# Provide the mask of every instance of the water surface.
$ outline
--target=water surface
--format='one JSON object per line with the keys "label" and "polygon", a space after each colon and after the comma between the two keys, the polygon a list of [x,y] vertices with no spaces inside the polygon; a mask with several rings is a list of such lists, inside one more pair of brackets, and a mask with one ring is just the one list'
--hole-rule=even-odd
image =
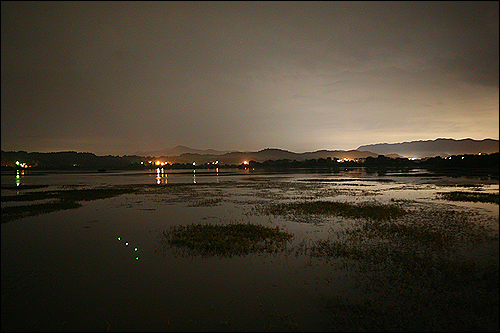
{"label": "water surface", "polygon": [[[2,331],[105,331],[319,331],[336,330],[335,314],[326,307],[336,297],[343,297],[353,301],[365,299],[362,275],[351,265],[340,266],[341,261],[309,255],[299,250],[304,244],[331,237],[359,222],[354,219],[320,215],[294,216],[279,216],[262,214],[260,208],[273,203],[309,200],[326,200],[357,203],[370,202],[401,205],[415,213],[405,218],[410,221],[431,211],[456,211],[479,224],[489,228],[488,233],[497,239],[477,247],[473,257],[479,260],[498,260],[498,253],[493,250],[498,244],[498,203],[452,202],[440,199],[437,194],[446,191],[475,191],[498,194],[498,181],[481,179],[438,177],[420,170],[382,175],[358,169],[336,172],[260,173],[237,169],[168,171],[159,169],[150,171],[122,171],[102,173],[65,172],[55,173],[36,172],[2,173],[2,196],[38,191],[125,186],[137,187],[137,192],[100,200],[82,202],[83,207],[23,218],[2,224]],[[162,243],[162,232],[172,226],[204,223],[224,224],[233,223],[251,223],[280,228],[294,235],[286,251],[271,254],[261,253],[228,257],[186,255]],[[2,207],[20,203],[2,201]]]}

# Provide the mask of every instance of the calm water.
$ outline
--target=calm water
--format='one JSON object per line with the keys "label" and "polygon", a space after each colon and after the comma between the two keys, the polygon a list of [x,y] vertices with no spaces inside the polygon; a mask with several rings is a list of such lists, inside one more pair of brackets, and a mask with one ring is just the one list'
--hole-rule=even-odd
{"label": "calm water", "polygon": [[[82,202],[83,207],[14,220],[1,225],[2,291],[2,330],[95,331],[284,331],[328,331],[331,313],[324,311],[323,300],[334,295],[357,296],[356,279],[352,271],[335,269],[322,259],[290,253],[256,254],[226,258],[185,256],[162,246],[160,232],[170,226],[197,223],[217,223],[248,222],[279,227],[295,235],[290,248],[298,245],[300,241],[324,238],[349,224],[352,220],[335,217],[294,218],[259,214],[255,209],[270,203],[313,199],[357,202],[374,201],[383,203],[408,202],[409,206],[456,209],[479,216],[498,234],[498,204],[454,202],[438,199],[436,193],[447,191],[475,191],[498,193],[498,180],[438,177],[417,171],[381,175],[358,169],[335,173],[255,173],[248,170],[196,170],[170,171],[158,169],[146,172],[68,173],[18,172],[2,173],[2,195],[69,188],[94,188],[110,186],[145,185],[142,192],[99,200]],[[48,188],[22,189],[21,185],[48,185]],[[2,207],[19,203],[2,201]]]}

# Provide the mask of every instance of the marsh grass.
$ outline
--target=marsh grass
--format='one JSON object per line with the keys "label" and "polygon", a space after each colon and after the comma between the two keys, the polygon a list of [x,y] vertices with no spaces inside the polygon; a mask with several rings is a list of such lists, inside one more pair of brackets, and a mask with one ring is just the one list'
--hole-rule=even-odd
{"label": "marsh grass", "polygon": [[45,203],[27,205],[4,207],[2,208],[1,219],[1,223],[5,223],[7,222],[25,217],[38,215],[62,210],[78,208],[82,206],[80,203],[74,201],[60,200],[60,201]]}
{"label": "marsh grass", "polygon": [[36,204],[21,205],[2,207],[1,212],[1,222],[4,223],[24,217],[48,213],[61,210],[72,209],[81,207],[80,201],[89,201],[108,198],[134,192],[135,188],[99,188],[95,189],[81,189],[54,191],[30,192],[18,195],[2,196],[2,202],[26,202],[44,200],[54,200],[51,202],[47,202]]}
{"label": "marsh grass", "polygon": [[494,203],[499,204],[499,193],[486,193],[476,192],[456,191],[451,192],[441,192],[437,194],[443,199],[453,201],[464,201],[475,202]]}
{"label": "marsh grass", "polygon": [[[327,178],[323,179],[317,178],[319,179],[300,179],[297,181],[310,182],[319,182],[326,183],[347,182],[354,182],[359,181],[368,182],[372,182],[389,183],[394,182],[394,180],[386,178],[355,178]],[[362,185],[365,186],[371,186],[369,185]],[[363,184],[359,184],[360,186]]]}
{"label": "marsh grass", "polygon": [[335,215],[354,219],[349,226],[336,232],[325,239],[304,239],[295,249],[296,253],[322,259],[329,263],[333,270],[339,269],[357,272],[356,277],[362,297],[351,297],[347,294],[326,296],[325,309],[331,312],[330,331],[498,331],[499,291],[498,281],[499,277],[498,250],[486,255],[497,260],[481,260],[467,255],[481,244],[498,244],[498,237],[484,224],[485,218],[470,210],[453,210],[421,206],[412,201],[400,201],[406,206],[371,203],[358,204],[326,201],[299,201],[262,206],[260,213],[286,216],[292,218],[298,215],[307,217]]}
{"label": "marsh grass", "polygon": [[262,209],[262,212],[266,214],[278,215],[301,214],[332,215],[350,218],[361,218],[377,220],[386,220],[404,215],[406,211],[398,205],[394,204],[384,204],[368,202],[358,204],[345,202],[338,202],[319,200],[313,201],[306,201],[272,204]]}
{"label": "marsh grass", "polygon": [[382,221],[372,220],[361,220],[353,227],[333,237],[312,242],[302,248],[308,255],[333,261],[346,260],[346,266],[358,272],[359,283],[363,297],[351,300],[348,296],[332,296],[328,298],[325,307],[332,312],[331,330],[336,331],[487,331],[498,330],[499,284],[498,250],[491,256],[497,260],[475,260],[465,254],[479,242],[498,242],[498,236],[491,236],[488,229],[482,226],[479,218],[460,212],[422,209],[399,219]]}
{"label": "marsh grass", "polygon": [[132,188],[98,188],[94,189],[82,189],[68,190],[52,191],[32,192],[16,195],[2,196],[2,202],[19,201],[33,201],[49,199],[56,199],[68,201],[88,201],[107,198],[127,193],[131,193],[136,190]]}
{"label": "marsh grass", "polygon": [[170,184],[166,186],[152,186],[145,189],[144,188],[140,189],[143,193],[156,196],[155,200],[160,203],[167,204],[185,203],[187,207],[206,207],[219,206],[229,195],[220,188],[224,186],[217,184],[208,184],[204,185],[192,184]]}
{"label": "marsh grass", "polygon": [[169,247],[173,247],[177,249],[180,254],[192,256],[195,255],[228,257],[246,255],[252,253],[276,253],[285,250],[288,241],[292,239],[292,235],[281,230],[277,227],[273,228],[249,223],[231,223],[222,225],[216,224],[193,224],[185,226],[173,226],[169,229],[162,232],[162,238],[161,242]]}
{"label": "marsh grass", "polygon": [[27,185],[21,184],[21,185],[14,186],[16,185],[2,185],[1,187],[2,189],[15,190],[26,190],[33,189],[46,188],[50,186],[48,185]]}
{"label": "marsh grass", "polygon": [[455,258],[446,258],[441,255],[434,255],[425,251],[421,253],[406,250],[391,252],[379,252],[380,255],[389,253],[384,269],[365,273],[367,278],[360,285],[364,295],[359,299],[351,299],[347,296],[339,297],[334,296],[328,299],[326,306],[332,313],[331,330],[336,331],[482,331],[491,331],[498,330],[498,264],[479,264],[470,260]]}
{"label": "marsh grass", "polygon": [[196,201],[188,205],[188,207],[209,207],[216,206],[220,205],[223,201],[223,198],[217,197],[216,198],[212,198],[202,199]]}

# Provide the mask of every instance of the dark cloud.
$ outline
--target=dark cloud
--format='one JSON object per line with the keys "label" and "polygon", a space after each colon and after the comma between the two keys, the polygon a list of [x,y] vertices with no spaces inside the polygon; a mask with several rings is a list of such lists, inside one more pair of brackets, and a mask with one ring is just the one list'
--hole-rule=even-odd
{"label": "dark cloud", "polygon": [[141,150],[154,150],[181,144],[202,148],[253,150],[273,146],[296,151],[320,149],[349,149],[371,142],[404,141],[442,137],[498,137],[498,2],[170,2],[37,2],[3,1],[2,9],[2,149],[47,150],[67,149],[121,154]]}

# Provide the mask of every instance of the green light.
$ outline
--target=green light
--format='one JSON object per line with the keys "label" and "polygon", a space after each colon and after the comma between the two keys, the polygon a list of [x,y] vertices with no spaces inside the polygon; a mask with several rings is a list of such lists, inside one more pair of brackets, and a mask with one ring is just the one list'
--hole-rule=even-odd
{"label": "green light", "polygon": [[18,165],[19,167],[20,163],[19,161],[18,161],[16,161],[16,165]]}
{"label": "green light", "polygon": [[140,258],[138,257],[134,258],[137,260]]}
{"label": "green light", "polygon": [[127,247],[129,243],[127,242],[125,244]]}
{"label": "green light", "polygon": [[134,250],[134,251],[138,251],[138,250],[137,246]]}
{"label": "green light", "polygon": [[121,239],[121,237],[118,237],[118,241],[122,240]]}

